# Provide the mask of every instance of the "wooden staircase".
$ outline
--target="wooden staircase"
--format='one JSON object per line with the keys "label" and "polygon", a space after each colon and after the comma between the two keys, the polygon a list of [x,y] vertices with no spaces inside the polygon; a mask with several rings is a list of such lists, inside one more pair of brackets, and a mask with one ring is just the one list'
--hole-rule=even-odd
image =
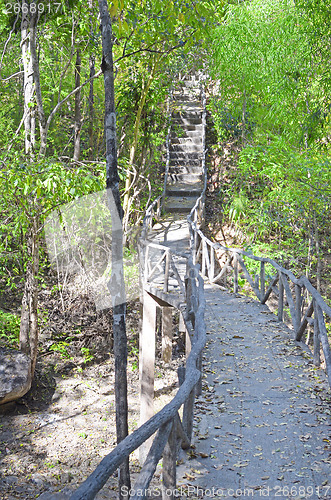
{"label": "wooden staircase", "polygon": [[203,169],[202,160],[204,152],[203,149],[203,136],[204,132],[203,115],[203,110],[201,100],[201,92],[198,77],[191,75],[186,79],[182,80],[173,93],[173,99],[171,105],[172,112],[171,117],[171,128],[169,146],[169,168],[167,177],[166,190],[165,212],[176,213],[189,213],[203,190]]}

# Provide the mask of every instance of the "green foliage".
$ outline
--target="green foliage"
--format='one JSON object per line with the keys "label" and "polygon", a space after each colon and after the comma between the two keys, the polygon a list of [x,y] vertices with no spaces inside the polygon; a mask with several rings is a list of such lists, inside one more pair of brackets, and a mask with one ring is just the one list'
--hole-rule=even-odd
{"label": "green foliage", "polygon": [[239,222],[242,217],[245,217],[247,210],[247,209],[249,202],[248,198],[242,193],[240,193],[236,196],[234,196],[231,202],[229,210],[229,219],[233,222]]}
{"label": "green foliage", "polygon": [[93,353],[91,352],[89,348],[83,347],[81,348],[81,352],[84,357],[85,364],[86,363],[93,361],[94,357]]}
{"label": "green foliage", "polygon": [[[6,175],[0,175],[0,189],[4,196],[0,200],[0,214],[3,221],[0,239],[0,268],[6,277],[6,287],[15,286],[16,279],[24,274],[27,262],[26,247],[26,237],[33,219],[38,218],[39,230],[38,238],[42,235],[42,226],[49,212],[59,205],[69,202],[86,194],[100,190],[105,184],[105,174],[103,165],[96,165],[92,171],[86,166],[72,167],[64,164],[55,159],[49,158],[32,163],[16,154],[11,159],[6,161]],[[47,266],[47,262],[41,254],[41,263]]]}
{"label": "green foliage", "polygon": [[242,139],[242,149],[239,155],[236,175],[229,193],[226,212],[230,219],[241,227],[251,244],[264,242],[280,246],[291,248],[294,254],[307,254],[307,242],[313,231],[325,236],[325,228],[330,216],[331,171],[330,136],[330,109],[329,94],[330,74],[328,58],[330,43],[327,21],[330,8],[324,0],[304,0],[294,3],[288,0],[254,0],[228,6],[224,22],[214,31],[212,70],[219,83],[210,106],[220,141],[228,139]]}
{"label": "green foliage", "polygon": [[20,327],[20,320],[19,316],[11,313],[6,313],[0,310],[0,346],[3,347],[17,348],[18,346],[19,335]]}
{"label": "green foliage", "polygon": [[60,354],[62,358],[67,359],[71,359],[68,349],[70,347],[70,343],[65,341],[61,341],[51,345],[49,349],[52,351],[56,352]]}

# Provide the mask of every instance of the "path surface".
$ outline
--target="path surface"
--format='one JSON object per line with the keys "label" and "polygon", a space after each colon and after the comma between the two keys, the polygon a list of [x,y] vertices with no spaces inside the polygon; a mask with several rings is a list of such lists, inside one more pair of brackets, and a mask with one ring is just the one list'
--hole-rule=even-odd
{"label": "path surface", "polygon": [[190,498],[225,498],[248,497],[331,499],[330,422],[330,406],[318,394],[327,394],[327,383],[321,370],[314,369],[311,356],[299,343],[292,341],[293,333],[272,314],[266,306],[246,297],[241,297],[206,284],[206,319],[208,339],[204,355],[204,372],[203,392],[196,402],[195,421],[194,450],[190,452],[191,458],[177,468],[177,487]]}

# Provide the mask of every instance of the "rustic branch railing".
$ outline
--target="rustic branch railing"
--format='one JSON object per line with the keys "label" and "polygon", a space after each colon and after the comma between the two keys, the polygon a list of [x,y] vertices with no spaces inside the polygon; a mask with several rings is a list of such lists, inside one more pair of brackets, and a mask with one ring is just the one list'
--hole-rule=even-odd
{"label": "rustic branch railing", "polygon": [[[78,489],[71,495],[70,500],[86,500],[93,499],[97,493],[105,484],[108,479],[131,453],[139,447],[157,431],[157,433],[141,471],[132,490],[138,493],[131,496],[130,500],[138,498],[142,500],[141,492],[147,490],[160,459],[163,453],[163,474],[162,487],[167,494],[165,498],[174,499],[176,484],[176,464],[177,445],[180,441],[182,449],[186,449],[190,446],[192,430],[194,397],[199,387],[201,376],[200,370],[196,367],[200,365],[201,353],[206,341],[206,330],[204,320],[205,300],[204,302],[203,280],[199,274],[199,267],[193,264],[192,257],[187,262],[187,270],[184,284],[177,271],[176,277],[180,282],[179,286],[184,295],[184,301],[180,301],[179,307],[183,316],[187,332],[191,340],[191,350],[187,358],[184,377],[179,372],[180,386],[174,399],[161,410],[115,447],[115,449],[103,459],[94,471]],[[172,255],[168,248],[157,245],[153,245],[163,253],[162,260],[172,262],[175,267]],[[182,421],[180,418],[178,411],[184,404]]]}
{"label": "rustic branch railing", "polygon": [[[169,167],[169,148],[170,126],[167,137],[167,153],[164,185],[163,192],[146,210],[139,244],[140,264],[144,287],[147,291],[150,284],[150,293],[154,292],[158,298],[179,309],[185,324],[187,344],[186,349],[187,356],[186,366],[178,370],[179,386],[177,394],[163,409],[149,419],[117,445],[100,463],[94,471],[71,496],[69,500],[91,500],[100,491],[110,477],[126,459],[130,454],[146,442],[157,432],[140,473],[132,489],[130,500],[136,500],[146,498],[140,492],[147,491],[159,461],[163,455],[163,476],[162,480],[163,498],[174,499],[176,486],[176,459],[179,442],[183,449],[189,449],[192,435],[194,399],[201,391],[201,365],[202,351],[206,341],[206,330],[204,320],[205,301],[204,296],[204,282],[199,273],[199,266],[194,263],[192,257],[176,254],[176,258],[186,262],[186,274],[184,282],[177,267],[174,255],[168,247],[149,242],[147,238],[155,220],[159,220],[165,197]],[[206,121],[205,96],[203,92],[203,103],[204,109],[203,120],[204,126]],[[183,418],[179,417],[179,410],[183,405]],[[203,127],[203,145],[205,142],[205,127]],[[206,188],[206,175],[204,181],[204,193]],[[153,251],[157,258],[150,258]],[[203,156],[202,162],[205,171],[205,161]],[[158,279],[162,286],[158,288]],[[176,284],[170,283],[171,278]]]}
{"label": "rustic branch railing", "polygon": [[[283,322],[285,305],[288,304],[289,314],[295,334],[295,341],[301,341],[308,324],[314,328],[314,364],[320,366],[320,345],[321,345],[325,362],[328,379],[331,387],[331,357],[327,331],[327,325],[331,317],[331,310],[317,290],[312,285],[307,277],[303,276],[296,278],[292,272],[286,269],[270,258],[256,256],[240,249],[225,247],[208,239],[201,230],[199,221],[203,219],[202,195],[197,201],[188,218],[190,225],[192,250],[194,262],[200,262],[202,276],[206,278],[212,283],[226,282],[226,276],[233,275],[233,292],[238,293],[240,276],[246,280],[262,304],[266,303],[272,293],[277,296],[278,306],[278,320]],[[245,263],[244,258],[260,263],[260,271],[253,276]],[[270,276],[269,283],[266,282],[266,274],[265,267],[268,263],[275,271],[274,276]],[[309,295],[310,300],[306,302]]]}

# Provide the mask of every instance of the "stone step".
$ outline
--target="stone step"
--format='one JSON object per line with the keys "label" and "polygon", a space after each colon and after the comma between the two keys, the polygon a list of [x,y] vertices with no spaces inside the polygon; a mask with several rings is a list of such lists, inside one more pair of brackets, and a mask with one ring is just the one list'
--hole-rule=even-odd
{"label": "stone step", "polygon": [[191,120],[200,120],[200,124],[202,121],[202,112],[200,111],[189,110],[185,111],[186,110],[180,110],[182,111],[177,111],[172,113],[172,115],[173,119],[178,120],[188,119],[191,123]]}
{"label": "stone step", "polygon": [[200,182],[202,178],[202,175],[201,170],[200,172],[194,173],[175,173],[169,172],[168,177],[168,182],[169,186],[171,184],[182,183],[182,182],[190,184],[195,184]]}
{"label": "stone step", "polygon": [[179,143],[181,139],[194,139],[198,137],[202,139],[202,127],[198,126],[199,125],[195,126],[200,128],[194,128],[190,130],[184,129],[178,129],[177,131],[173,130],[171,131],[170,138],[171,140],[179,138]]}
{"label": "stone step", "polygon": [[201,101],[197,100],[184,100],[176,99],[176,101],[171,104],[171,110],[175,111],[180,107],[181,109],[188,110],[192,110],[190,109],[202,111],[202,108]]}
{"label": "stone step", "polygon": [[199,197],[203,189],[203,182],[200,175],[195,182],[191,183],[186,181],[178,182],[176,184],[167,186],[166,193],[167,196],[181,196],[186,198],[194,196]]}
{"label": "stone step", "polygon": [[200,145],[201,148],[202,146],[202,136],[199,134],[196,135],[187,137],[172,137],[171,140],[171,145],[184,145],[182,146],[191,145]]}
{"label": "stone step", "polygon": [[169,169],[173,169],[182,168],[182,169],[189,168],[201,169],[201,160],[197,159],[189,159],[175,160],[171,159],[169,163]]}
{"label": "stone step", "polygon": [[201,174],[202,172],[201,166],[200,164],[197,166],[190,163],[187,163],[189,164],[183,166],[183,165],[169,166],[169,174]]}
{"label": "stone step", "polygon": [[170,151],[170,162],[174,161],[178,161],[195,160],[201,160],[202,156],[202,153],[198,154],[195,152],[174,151],[173,151]]}
{"label": "stone step", "polygon": [[171,137],[174,136],[189,136],[202,135],[203,127],[202,123],[196,124],[195,124],[176,123],[172,125],[171,133]]}
{"label": "stone step", "polygon": [[194,101],[199,102],[199,105],[201,105],[200,101],[196,98],[200,97],[200,90],[196,92],[183,92],[185,93],[177,92],[173,93],[173,101],[178,102],[185,102],[189,103]]}
{"label": "stone step", "polygon": [[165,210],[166,212],[177,213],[188,213],[191,211],[195,204],[198,197],[193,197],[195,196],[189,197],[176,196],[172,196],[165,200]]}
{"label": "stone step", "polygon": [[201,125],[202,125],[202,117],[200,116],[192,115],[188,117],[182,115],[176,114],[176,116],[172,116],[172,120],[175,125],[178,126],[188,127],[188,129],[193,130],[192,126],[193,127],[195,127]]}
{"label": "stone step", "polygon": [[170,144],[169,151],[170,152],[175,152],[194,153],[202,154],[202,144],[196,144],[193,143],[189,144]]}

